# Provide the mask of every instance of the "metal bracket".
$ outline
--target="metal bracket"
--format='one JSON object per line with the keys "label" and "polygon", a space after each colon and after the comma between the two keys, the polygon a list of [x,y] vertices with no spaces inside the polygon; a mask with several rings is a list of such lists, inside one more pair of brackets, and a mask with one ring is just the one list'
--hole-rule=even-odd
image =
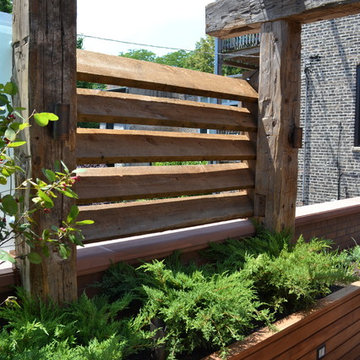
{"label": "metal bracket", "polygon": [[59,118],[59,120],[52,123],[52,135],[55,140],[65,140],[67,139],[69,135],[69,131],[70,127],[69,128],[70,110],[70,104],[65,104],[59,103],[55,105],[55,113]]}

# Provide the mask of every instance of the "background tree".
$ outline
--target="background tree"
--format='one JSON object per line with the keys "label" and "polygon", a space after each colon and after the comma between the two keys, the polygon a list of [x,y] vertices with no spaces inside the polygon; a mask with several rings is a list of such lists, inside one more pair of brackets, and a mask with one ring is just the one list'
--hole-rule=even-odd
{"label": "background tree", "polygon": [[160,57],[157,57],[156,62],[156,63],[185,68],[187,67],[186,62],[190,55],[190,53],[185,50],[177,50],[179,51],[172,52]]}
{"label": "background tree", "polygon": [[152,62],[156,62],[157,57],[155,53],[151,51],[144,49],[132,49],[127,52],[126,53],[122,52],[118,55],[120,56],[134,59],[147,61]]}
{"label": "background tree", "polygon": [[0,11],[3,12],[8,13],[12,13],[12,0],[0,0]]}
{"label": "background tree", "polygon": [[[144,49],[134,49],[118,54],[124,57],[153,62],[157,63],[200,71],[210,73],[214,73],[215,49],[215,42],[213,37],[207,36],[205,38],[201,38],[195,45],[195,50],[191,51],[181,50],[175,51],[162,56],[157,56],[154,52]],[[241,74],[242,70],[241,69],[227,66],[223,66],[223,74],[227,76],[237,74]]]}

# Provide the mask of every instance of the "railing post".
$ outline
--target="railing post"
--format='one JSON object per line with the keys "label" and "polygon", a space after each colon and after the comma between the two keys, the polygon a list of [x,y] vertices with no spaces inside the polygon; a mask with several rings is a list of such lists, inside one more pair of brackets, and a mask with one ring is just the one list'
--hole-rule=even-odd
{"label": "railing post", "polygon": [[[60,136],[54,136],[52,127],[41,128],[35,125],[31,127],[27,137],[28,143],[28,154],[23,157],[23,163],[30,152],[31,160],[27,165],[33,178],[42,177],[42,168],[53,168],[56,160],[63,160],[70,169],[74,169],[76,165],[74,153],[75,149],[76,114],[76,14],[77,2],[73,0],[55,0],[51,1],[31,0],[14,0],[13,49],[14,60],[13,77],[19,88],[19,97],[17,104],[27,109],[27,115],[34,110],[56,113],[56,109],[68,109],[60,114],[63,130]],[[76,248],[73,246],[70,258],[64,261],[56,251],[51,251],[49,258],[44,257],[41,264],[31,264],[27,261],[19,262],[23,285],[28,291],[44,299],[50,297],[57,303],[61,303],[73,300],[77,295],[76,272]],[[66,199],[62,199],[52,211],[36,218],[38,232],[53,225],[59,226],[68,212],[71,203]],[[28,249],[21,241],[17,241],[16,250],[18,255],[26,254]]]}
{"label": "railing post", "polygon": [[299,127],[300,107],[300,52],[301,42],[300,38],[301,28],[300,24],[284,20],[273,21],[262,24],[260,51],[259,98],[259,118],[255,190],[255,215],[262,220],[266,228],[276,231],[280,231],[284,229],[294,229],[296,201],[298,164],[297,159],[298,150],[292,139]]}

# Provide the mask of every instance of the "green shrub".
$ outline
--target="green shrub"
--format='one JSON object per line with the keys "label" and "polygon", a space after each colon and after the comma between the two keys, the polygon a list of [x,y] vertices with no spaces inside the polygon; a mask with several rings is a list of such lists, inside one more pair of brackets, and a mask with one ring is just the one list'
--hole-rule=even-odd
{"label": "green shrub", "polygon": [[193,272],[189,275],[184,272],[171,270],[161,261],[156,261],[144,265],[140,268],[152,277],[152,286],[144,286],[144,290],[147,295],[147,300],[141,311],[141,316],[149,322],[155,319],[164,325],[165,333],[165,346],[168,352],[168,359],[175,359],[178,353],[191,353],[194,349],[203,347],[211,349],[223,348],[234,340],[242,339],[255,322],[268,320],[269,316],[268,311],[259,311],[260,303],[252,287],[252,281],[245,278],[241,272],[236,272],[229,274],[215,274],[210,277],[204,275],[200,270]]}
{"label": "green shrub", "polygon": [[316,299],[328,294],[332,285],[349,283],[355,279],[353,266],[345,266],[336,252],[329,251],[331,247],[331,242],[324,240],[314,239],[306,243],[301,236],[293,248],[284,248],[277,257],[271,257],[268,253],[264,253],[257,256],[251,255],[246,256],[244,267],[244,272],[248,278],[252,279],[259,295],[261,299],[276,308],[281,306],[277,311],[281,313],[287,313],[296,311],[314,303]]}
{"label": "green shrub", "polygon": [[290,234],[273,234],[263,231],[255,237],[244,240],[231,240],[222,244],[214,244],[205,252],[210,262],[201,266],[193,263],[184,264],[177,253],[162,261],[153,261],[135,268],[125,264],[118,264],[111,267],[97,286],[104,295],[89,299],[84,295],[76,302],[62,309],[51,303],[46,304],[30,298],[23,292],[19,291],[19,300],[9,299],[6,305],[0,308],[0,321],[6,322],[0,335],[0,360],[47,359],[71,360],[96,359],[106,360],[127,359],[140,351],[139,358],[151,358],[150,352],[157,348],[165,352],[168,359],[197,358],[199,354],[225,348],[231,342],[241,339],[255,328],[267,324],[275,318],[303,308],[313,303],[316,299],[329,293],[332,285],[346,283],[354,280],[354,268],[359,262],[360,250],[356,248],[341,253],[331,250],[330,241],[315,239],[306,244],[301,237],[295,245],[290,245]]}
{"label": "green shrub", "polygon": [[111,303],[103,296],[90,299],[83,295],[78,301],[71,304],[67,307],[62,308],[51,303],[45,303],[32,298],[19,289],[19,300],[12,299],[8,300],[5,306],[0,307],[0,318],[7,322],[0,334],[0,360],[27,359],[100,359],[105,360],[122,359],[129,355],[154,346],[153,333],[143,329],[143,323],[136,319],[129,318],[121,315],[133,298],[129,295]]}

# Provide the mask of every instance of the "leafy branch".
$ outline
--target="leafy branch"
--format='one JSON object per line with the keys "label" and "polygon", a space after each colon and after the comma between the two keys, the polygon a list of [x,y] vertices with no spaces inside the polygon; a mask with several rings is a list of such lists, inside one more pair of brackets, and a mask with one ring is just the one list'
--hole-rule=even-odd
{"label": "leafy branch", "polygon": [[[20,237],[32,250],[25,256],[33,263],[41,263],[43,256],[50,257],[50,249],[59,253],[62,258],[66,259],[70,254],[71,244],[82,246],[84,237],[78,226],[93,224],[92,220],[77,221],[79,210],[76,205],[72,205],[68,214],[61,224],[52,225],[39,234],[34,230],[36,223],[34,216],[39,213],[43,216],[50,214],[55,205],[55,201],[58,197],[63,195],[69,198],[78,199],[77,195],[71,188],[80,178],[78,174],[82,169],[70,171],[62,161],[55,163],[54,170],[43,169],[44,179],[35,179],[29,178],[25,180],[16,188],[0,193],[0,211],[2,215],[0,219],[0,248],[8,242]],[[17,165],[12,149],[25,145],[26,141],[20,138],[22,131],[31,126],[29,122],[32,117],[38,126],[48,126],[49,121],[56,121],[60,119],[54,114],[45,112],[41,113],[33,112],[28,119],[24,119],[19,112],[25,109],[13,107],[9,97],[17,94],[17,88],[13,83],[9,82],[4,85],[0,83],[0,184],[7,185],[13,175],[18,172],[23,173],[23,169]],[[0,262],[9,261],[13,263],[17,260],[5,251],[0,249]],[[16,197],[14,194],[24,190],[29,191],[31,200],[30,204],[25,204],[24,197]]]}

